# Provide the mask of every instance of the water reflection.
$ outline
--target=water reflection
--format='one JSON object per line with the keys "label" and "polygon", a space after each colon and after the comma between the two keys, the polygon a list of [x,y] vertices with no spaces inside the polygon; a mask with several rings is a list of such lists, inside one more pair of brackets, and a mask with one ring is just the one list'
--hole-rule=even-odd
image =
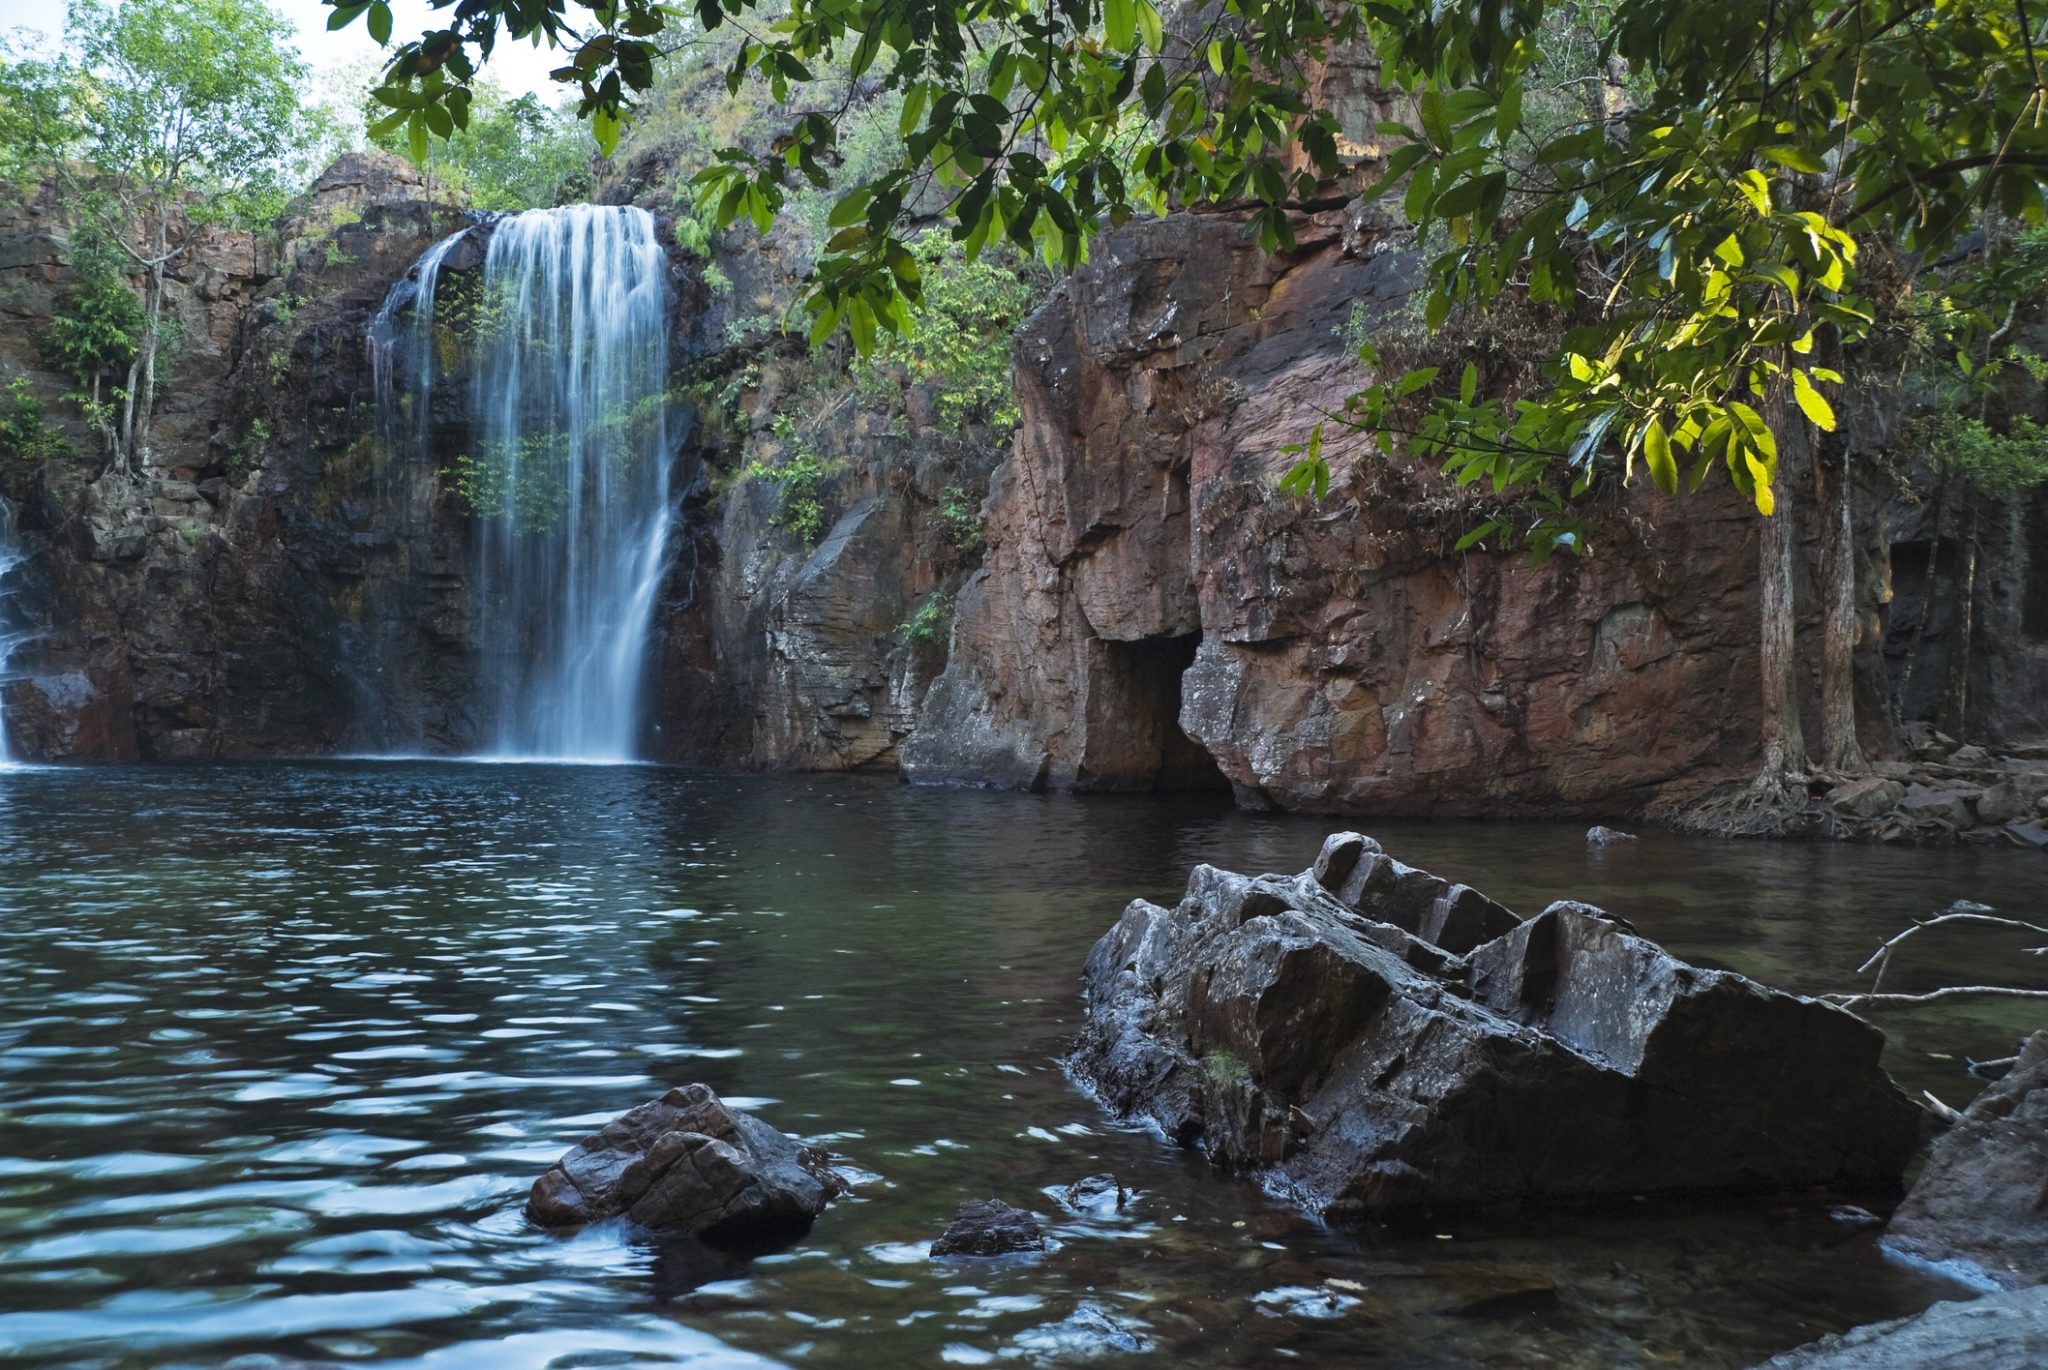
{"label": "water reflection", "polygon": [[[851,778],[744,778],[637,768],[440,767],[421,764],[10,773],[0,785],[0,1353],[30,1364],[203,1365],[254,1352],[302,1362],[473,1366],[796,1363],[851,1366],[1149,1360],[1177,1364],[1514,1365],[1741,1364],[1834,1327],[1915,1309],[1945,1288],[1875,1255],[1866,1226],[1829,1217],[1825,1201],[1691,1215],[1624,1212],[1560,1216],[1541,1237],[1462,1229],[1404,1237],[1323,1231],[1141,1132],[1112,1126],[1058,1072],[1084,951],[1130,897],[1172,898],[1197,859],[1253,870],[1305,866],[1327,824],[1219,811],[1207,802],[1093,800],[922,790]],[[1681,952],[1798,988],[1832,988],[1895,925],[1960,896],[2017,909],[2038,890],[2038,862],[2024,854],[1645,841],[1590,853],[1562,826],[1374,826],[1397,853],[1526,908],[1568,894],[1608,904]],[[843,1157],[863,1182],[794,1250],[744,1266],[636,1244],[610,1224],[564,1239],[531,1232],[518,1214],[528,1183],[561,1150],[627,1105],[696,1079]],[[2023,1025],[2010,1006],[1978,1005],[1909,1019],[1893,1056],[1902,1079],[1961,1103],[1972,1087],[1954,1054],[2000,1055]],[[994,1193],[1039,1211],[1058,1250],[983,1266],[925,1260],[922,1250],[962,1199]],[[1898,985],[2011,975],[2007,946],[1967,934],[1923,948]],[[1124,1210],[1062,1206],[1065,1185],[1108,1170],[1137,1192]]]}

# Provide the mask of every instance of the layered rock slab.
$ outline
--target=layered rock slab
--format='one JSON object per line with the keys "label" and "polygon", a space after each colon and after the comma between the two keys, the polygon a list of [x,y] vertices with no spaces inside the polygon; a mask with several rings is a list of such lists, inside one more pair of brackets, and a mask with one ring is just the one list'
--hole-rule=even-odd
{"label": "layered rock slab", "polygon": [[728,1108],[708,1086],[692,1083],[632,1109],[580,1143],[535,1182],[525,1211],[535,1223],[554,1228],[621,1216],[650,1231],[688,1235],[716,1245],[751,1245],[799,1235],[845,1186],[823,1156],[757,1118]]}
{"label": "layered rock slab", "polygon": [[1088,1019],[1069,1066],[1118,1115],[1141,1119],[1314,1212],[1337,1219],[1417,1209],[1689,1191],[1810,1185],[1895,1186],[1918,1141],[1920,1112],[1879,1067],[1882,1034],[1846,1011],[1681,962],[1592,905],[1556,903],[1526,921],[1484,895],[1394,860],[1368,837],[1334,835],[1310,872],[1250,878],[1199,865],[1176,909],[1135,901],[1087,961]]}
{"label": "layered rock slab", "polygon": [[1886,1245],[1910,1256],[1939,1263],[1964,1263],[1983,1278],[2004,1288],[2048,1284],[2048,1031],[2031,1036],[2011,1070],[1976,1099],[1956,1126],[1938,1141],[1923,1172],[1887,1227]]}

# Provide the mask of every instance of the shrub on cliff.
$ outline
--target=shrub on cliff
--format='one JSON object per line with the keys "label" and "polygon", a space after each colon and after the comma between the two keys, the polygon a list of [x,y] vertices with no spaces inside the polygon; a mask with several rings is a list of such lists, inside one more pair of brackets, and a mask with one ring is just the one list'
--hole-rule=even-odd
{"label": "shrub on cliff", "polygon": [[123,255],[127,272],[141,279],[140,324],[113,425],[115,454],[124,467],[140,471],[144,461],[156,396],[159,353],[173,324],[164,311],[170,265],[190,246],[195,227],[213,219],[270,215],[281,205],[279,175],[299,130],[298,88],[305,71],[288,42],[289,24],[260,0],[129,0],[115,9],[97,0],[71,0],[61,52],[0,67],[0,106],[6,109],[11,158],[19,167],[59,180],[75,201],[104,199],[107,209],[99,227]]}

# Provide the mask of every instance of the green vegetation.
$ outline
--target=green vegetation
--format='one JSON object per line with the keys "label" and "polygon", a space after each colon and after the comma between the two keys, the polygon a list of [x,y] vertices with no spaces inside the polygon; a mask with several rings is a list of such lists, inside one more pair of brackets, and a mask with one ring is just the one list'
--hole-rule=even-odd
{"label": "green vegetation", "polygon": [[893,390],[896,377],[909,384],[930,384],[939,423],[950,432],[978,422],[1005,438],[1020,420],[1011,384],[1012,338],[1017,327],[1043,297],[1051,282],[1047,272],[1011,253],[995,252],[969,259],[945,234],[931,231],[916,241],[915,252],[924,284],[924,309],[915,332],[885,337],[856,365],[855,378],[863,392],[872,395]]}
{"label": "green vegetation", "polygon": [[[288,42],[289,24],[259,0],[137,0],[114,8],[97,0],[71,0],[61,54],[17,60],[0,69],[0,93],[10,168],[16,173],[56,178],[77,204],[102,207],[92,226],[126,258],[125,271],[141,277],[140,323],[115,416],[108,415],[114,456],[127,469],[140,471],[147,448],[161,349],[166,339],[165,282],[169,263],[189,245],[191,226],[209,219],[266,219],[281,206],[280,174],[301,128],[297,91],[305,72]],[[110,355],[95,332],[94,357]]]}
{"label": "green vegetation", "polygon": [[976,552],[983,546],[984,536],[980,516],[980,501],[961,486],[956,484],[945,488],[939,510],[940,521],[949,543],[960,552]]}
{"label": "green vegetation", "polygon": [[826,525],[826,513],[821,494],[822,482],[836,470],[837,463],[828,463],[810,447],[793,419],[785,414],[775,418],[772,431],[783,446],[781,461],[772,463],[757,457],[736,472],[736,481],[765,480],[776,487],[779,493],[779,510],[770,523],[795,535],[806,546],[815,545]]}
{"label": "green vegetation", "polygon": [[143,305],[125,279],[125,257],[98,225],[104,207],[89,204],[70,240],[72,284],[39,339],[43,360],[72,380],[77,388],[63,397],[76,407],[101,439],[104,453],[111,457],[118,447],[117,419],[127,392],[110,380],[125,376],[135,361],[143,323]]}
{"label": "green vegetation", "polygon": [[1202,1067],[1213,1083],[1225,1086],[1254,1078],[1249,1063],[1241,1056],[1228,1051],[1212,1051],[1201,1058]]}
{"label": "green vegetation", "polygon": [[0,455],[28,464],[36,464],[65,455],[70,445],[60,432],[49,427],[43,416],[43,404],[33,393],[28,377],[17,376],[0,396]]}
{"label": "green vegetation", "polygon": [[567,510],[570,476],[567,445],[559,433],[534,433],[521,439],[516,451],[487,448],[479,455],[460,454],[441,472],[455,498],[474,516],[485,519],[509,516],[522,533],[544,533],[553,528]]}
{"label": "green vegetation", "polygon": [[943,641],[953,617],[954,603],[952,595],[935,591],[925,599],[901,630],[905,640],[913,644],[930,644]]}

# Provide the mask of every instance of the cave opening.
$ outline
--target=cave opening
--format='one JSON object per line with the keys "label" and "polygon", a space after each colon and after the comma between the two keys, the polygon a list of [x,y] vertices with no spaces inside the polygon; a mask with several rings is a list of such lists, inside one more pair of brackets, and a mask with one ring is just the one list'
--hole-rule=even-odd
{"label": "cave opening", "polygon": [[1105,643],[1120,682],[1126,723],[1133,751],[1147,760],[1151,784],[1133,786],[1157,793],[1230,791],[1229,783],[1214,757],[1180,727],[1183,681],[1199,650],[1202,634],[1196,633]]}

